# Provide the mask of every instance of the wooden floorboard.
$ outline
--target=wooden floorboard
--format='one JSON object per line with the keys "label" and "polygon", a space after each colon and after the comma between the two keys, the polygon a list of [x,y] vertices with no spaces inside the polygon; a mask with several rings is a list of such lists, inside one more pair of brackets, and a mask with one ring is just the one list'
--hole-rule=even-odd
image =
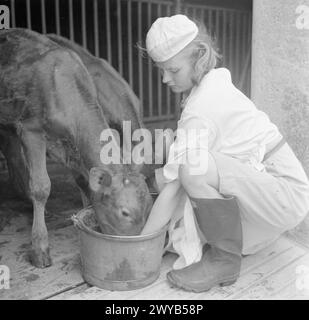
{"label": "wooden floorboard", "polygon": [[[295,286],[295,271],[290,277],[288,272],[292,272],[297,263],[306,263],[301,259],[307,255],[304,249],[297,246],[287,238],[283,237],[271,245],[257,254],[244,258],[242,264],[241,276],[234,285],[227,287],[217,287],[207,292],[198,294],[185,291],[170,287],[166,280],[166,273],[170,270],[175,259],[175,255],[169,254],[164,258],[159,279],[148,287],[132,291],[108,291],[94,287],[88,288],[80,292],[73,290],[62,295],[53,297],[53,299],[74,299],[107,300],[111,299],[130,300],[166,299],[173,300],[181,300],[200,299],[204,300],[215,299],[237,299],[246,298],[246,294],[250,292],[250,288],[265,288],[262,294],[256,296],[255,298],[259,299],[263,298],[263,294],[268,298],[273,297],[268,293],[275,293],[266,284],[272,281],[273,277],[275,280],[278,272],[288,279],[294,278],[290,286]],[[280,297],[280,289],[278,286],[276,298]],[[286,267],[288,271],[283,271]],[[254,295],[249,298],[254,299]]]}
{"label": "wooden floorboard", "polygon": [[[273,258],[273,257],[280,256],[287,251],[291,249],[290,243],[284,239],[279,239],[281,240],[256,255],[249,256],[243,259],[242,265],[241,276],[237,282],[233,286],[225,287],[216,287],[207,292],[199,293],[201,294],[187,292],[179,289],[171,288],[165,284],[165,286],[161,286],[155,293],[161,299],[176,299],[178,300],[203,299],[207,300],[212,299],[222,299],[226,298],[234,292],[241,289],[241,283],[244,287],[251,281],[257,277],[261,277],[261,275],[255,275],[255,270],[262,265],[268,265]],[[143,294],[144,299],[152,299],[152,292],[148,292]],[[142,297],[140,296],[136,295],[133,299],[138,299]],[[250,276],[250,275],[256,276],[254,277]]]}
{"label": "wooden floorboard", "polygon": [[62,228],[63,229],[53,230],[49,233],[50,246],[53,260],[53,265],[47,268],[43,269],[36,268],[31,265],[28,259],[28,250],[30,247],[29,238],[29,234],[5,233],[0,235],[0,243],[6,241],[5,245],[1,247],[2,257],[1,262],[9,267],[11,277],[9,290],[0,290],[0,299],[43,299],[83,282],[80,272],[80,268],[78,242],[76,231],[73,226]]}
{"label": "wooden floorboard", "polygon": [[309,300],[309,289],[306,290],[306,291],[298,289],[295,284],[296,279],[291,279],[293,280],[284,281],[285,285],[273,294],[267,297],[267,299],[272,300]]}
{"label": "wooden floorboard", "polygon": [[296,256],[289,262],[280,268],[281,267],[276,266],[273,271],[266,277],[258,282],[251,285],[245,290],[239,293],[234,294],[233,298],[236,299],[246,300],[244,299],[253,300],[260,300],[272,298],[280,299],[280,290],[284,288],[286,284],[286,281],[289,281],[289,288],[292,289],[295,287],[296,277],[296,270],[297,266],[304,264],[308,266],[309,264],[309,254],[304,255],[299,257]]}
{"label": "wooden floorboard", "polygon": [[10,232],[7,228],[4,233],[0,235],[0,242],[5,251],[5,260],[11,271],[11,290],[0,290],[0,299],[49,299],[53,300],[76,299],[97,299],[108,300],[113,299],[128,300],[166,299],[179,300],[200,299],[204,300],[215,299],[293,299],[298,297],[307,298],[295,289],[296,273],[296,267],[301,264],[309,266],[309,255],[307,251],[286,237],[281,238],[267,248],[254,255],[243,258],[241,276],[234,285],[227,287],[217,287],[207,292],[198,294],[185,291],[170,287],[166,280],[166,274],[171,268],[176,257],[174,254],[168,254],[164,257],[159,278],[152,285],[137,290],[129,291],[109,291],[87,285],[83,280],[81,276],[77,234],[73,226],[50,231],[50,241],[53,254],[53,265],[45,269],[34,268],[25,257],[29,244],[29,238],[27,234]]}

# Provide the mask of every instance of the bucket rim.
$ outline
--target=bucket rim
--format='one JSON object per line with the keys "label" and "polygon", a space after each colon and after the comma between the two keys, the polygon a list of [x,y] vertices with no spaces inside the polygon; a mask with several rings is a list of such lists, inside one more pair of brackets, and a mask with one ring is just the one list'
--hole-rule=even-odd
{"label": "bucket rim", "polygon": [[169,221],[167,224],[157,231],[150,234],[141,235],[125,236],[120,235],[120,236],[116,235],[104,234],[91,229],[87,226],[85,224],[82,219],[77,219],[77,217],[79,217],[86,213],[86,212],[90,210],[94,210],[92,205],[78,211],[74,217],[73,218],[75,227],[76,227],[81,230],[98,238],[105,238],[103,239],[131,242],[145,240],[147,240],[158,237],[158,236],[167,231],[169,225]]}

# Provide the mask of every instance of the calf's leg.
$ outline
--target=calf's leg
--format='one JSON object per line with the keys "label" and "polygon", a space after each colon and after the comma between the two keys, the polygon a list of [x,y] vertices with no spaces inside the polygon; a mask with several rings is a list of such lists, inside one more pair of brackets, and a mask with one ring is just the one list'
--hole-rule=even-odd
{"label": "calf's leg", "polygon": [[27,165],[29,172],[28,195],[33,204],[33,214],[32,237],[32,248],[30,254],[30,259],[33,265],[40,268],[43,268],[51,265],[51,260],[49,252],[48,235],[44,216],[45,206],[50,193],[51,184],[46,167],[46,143],[43,132],[24,129],[22,130],[21,139]]}

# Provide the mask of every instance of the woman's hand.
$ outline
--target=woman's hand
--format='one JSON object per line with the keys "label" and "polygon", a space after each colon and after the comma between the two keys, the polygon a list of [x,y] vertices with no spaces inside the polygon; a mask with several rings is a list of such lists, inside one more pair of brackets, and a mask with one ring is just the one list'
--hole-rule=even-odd
{"label": "woman's hand", "polygon": [[181,186],[179,180],[175,180],[171,182],[164,185],[163,189],[160,193],[153,206],[143,230],[142,230],[141,234],[149,234],[155,232],[159,230],[168,223],[171,218],[176,207],[179,202],[180,194],[180,188]]}

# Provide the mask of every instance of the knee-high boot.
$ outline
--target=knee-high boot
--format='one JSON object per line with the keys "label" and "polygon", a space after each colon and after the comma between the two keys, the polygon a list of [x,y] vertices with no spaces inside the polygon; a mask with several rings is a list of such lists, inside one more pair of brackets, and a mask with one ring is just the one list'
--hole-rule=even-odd
{"label": "knee-high boot", "polygon": [[235,197],[221,199],[201,199],[191,198],[192,203],[199,227],[206,239],[207,243],[201,261],[198,262],[179,270],[172,270],[167,274],[167,278],[171,285],[187,290],[198,292],[206,291],[217,285],[231,285],[236,281],[240,273],[242,245],[242,229],[238,205]]}

